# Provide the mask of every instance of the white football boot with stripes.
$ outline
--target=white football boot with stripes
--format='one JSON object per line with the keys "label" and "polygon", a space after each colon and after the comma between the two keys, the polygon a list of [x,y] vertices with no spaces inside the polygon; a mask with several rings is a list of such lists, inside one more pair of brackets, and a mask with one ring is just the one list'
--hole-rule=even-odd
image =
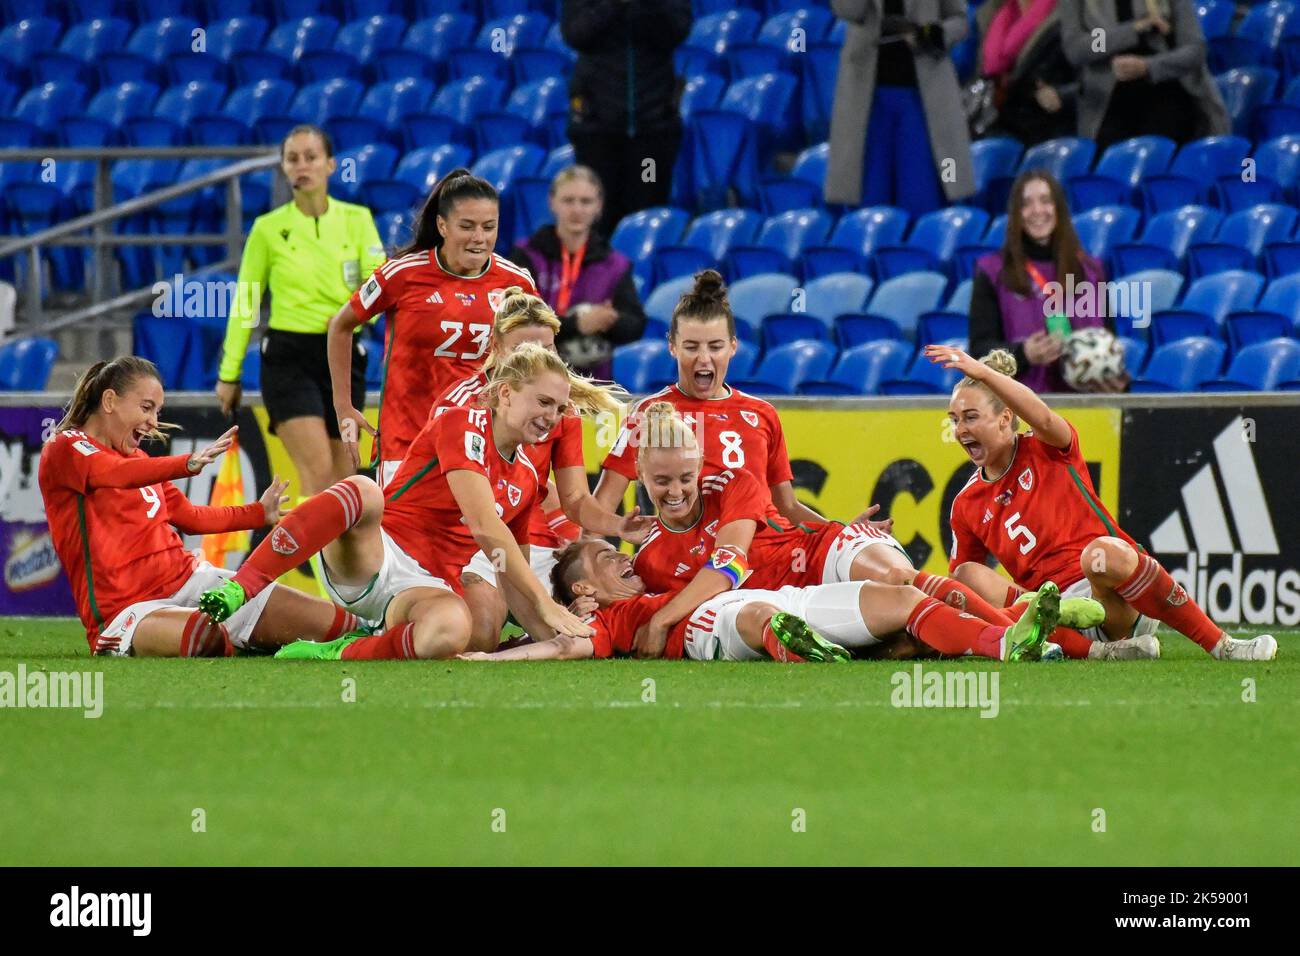
{"label": "white football boot with stripes", "polygon": [[1264,634],[1251,639],[1238,639],[1225,634],[1211,652],[1212,656],[1220,660],[1263,661],[1276,659],[1278,649],[1276,640],[1272,635]]}

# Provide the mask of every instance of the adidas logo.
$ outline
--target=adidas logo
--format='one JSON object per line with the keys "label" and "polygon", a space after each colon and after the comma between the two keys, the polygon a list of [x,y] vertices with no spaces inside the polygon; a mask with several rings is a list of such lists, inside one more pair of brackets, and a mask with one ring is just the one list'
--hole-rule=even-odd
{"label": "adidas logo", "polygon": [[427,303],[442,304],[443,302],[440,292],[436,291],[425,300]]}
{"label": "adidas logo", "polygon": [[691,570],[690,566],[684,563],[679,563],[676,568],[675,572],[675,576],[679,576],[683,574],[687,573]]}
{"label": "adidas logo", "polygon": [[[1293,568],[1279,568],[1275,562],[1254,562],[1243,578],[1244,556],[1276,556],[1281,553],[1274,525],[1263,490],[1251,443],[1243,440],[1244,421],[1238,416],[1214,438],[1212,445],[1214,461],[1203,466],[1179,489],[1182,501],[1150,534],[1150,547],[1156,555],[1185,557],[1184,567],[1164,562],[1172,578],[1218,623],[1283,624],[1300,620],[1300,572]],[[1231,556],[1230,566],[1218,561],[1211,568],[1210,555]]]}

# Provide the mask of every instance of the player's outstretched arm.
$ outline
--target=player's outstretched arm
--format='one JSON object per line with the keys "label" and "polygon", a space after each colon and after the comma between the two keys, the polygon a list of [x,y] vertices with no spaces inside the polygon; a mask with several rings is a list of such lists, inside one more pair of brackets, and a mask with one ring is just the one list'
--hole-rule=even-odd
{"label": "player's outstretched arm", "polygon": [[561,636],[555,639],[539,643],[528,644],[495,653],[474,652],[458,655],[458,659],[478,661],[501,662],[551,660],[570,660],[589,659],[594,656],[594,644],[589,638]]}
{"label": "player's outstretched arm", "polygon": [[555,479],[561,506],[566,516],[586,531],[605,537],[618,537],[635,542],[642,540],[654,522],[653,518],[641,515],[637,507],[625,515],[617,515],[614,508],[608,508],[590,492],[585,469],[574,466],[555,470]]}
{"label": "player's outstretched arm", "polygon": [[327,332],[327,352],[333,400],[343,442],[351,458],[354,469],[360,467],[359,439],[362,431],[366,431],[373,437],[376,431],[365,418],[363,412],[353,406],[351,387],[353,338],[355,329],[367,320],[356,314],[349,301],[330,319]]}
{"label": "player's outstretched arm", "polygon": [[793,524],[822,523],[826,522],[826,518],[797,499],[791,480],[772,485],[771,490],[773,502],[779,513]]}
{"label": "player's outstretched arm", "polygon": [[[209,447],[189,455],[178,455],[153,458],[139,457],[128,458],[93,450],[88,453],[78,450],[76,456],[68,456],[78,464],[86,491],[101,488],[143,488],[166,481],[192,476],[217,459],[230,447],[238,430],[236,425],[226,432]],[[95,447],[86,443],[90,449]]]}
{"label": "player's outstretched arm", "polygon": [[931,362],[946,368],[954,368],[973,379],[982,382],[1018,416],[1032,428],[1038,438],[1057,448],[1068,448],[1073,438],[1069,424],[1029,388],[1016,380],[993,369],[958,348],[931,344],[924,347],[924,353]]}
{"label": "player's outstretched arm", "polygon": [[288,481],[276,477],[258,502],[239,506],[197,506],[169,481],[164,487],[164,495],[168,508],[169,522],[181,532],[189,534],[209,534],[258,529],[279,522],[281,508],[289,500],[284,494]]}

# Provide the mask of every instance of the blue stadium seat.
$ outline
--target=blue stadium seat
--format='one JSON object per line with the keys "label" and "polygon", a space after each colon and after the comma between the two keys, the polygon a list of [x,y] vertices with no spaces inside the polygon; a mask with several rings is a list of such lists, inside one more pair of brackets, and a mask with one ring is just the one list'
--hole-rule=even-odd
{"label": "blue stadium seat", "polygon": [[1241,270],[1233,270],[1203,277],[1193,282],[1184,296],[1179,308],[1184,311],[1199,312],[1210,317],[1216,325],[1221,325],[1227,314],[1234,311],[1243,311],[1253,307],[1265,285],[1264,277],[1257,273]]}
{"label": "blue stadium seat", "polygon": [[765,315],[789,312],[798,283],[795,277],[787,274],[774,273],[744,278],[730,285],[728,295],[732,310],[739,324],[747,325],[751,340],[755,338]]}
{"label": "blue stadium seat", "polygon": [[865,266],[860,256],[850,250],[827,246],[806,248],[799,261],[799,271],[806,283],[820,277],[840,272],[856,272],[865,271]]}
{"label": "blue stadium seat", "polygon": [[179,317],[156,317],[144,311],[134,318],[132,354],[151,360],[160,371],[165,389],[202,388],[202,364],[199,355],[197,324],[191,319]]}
{"label": "blue stadium seat", "polygon": [[166,16],[160,19],[140,24],[130,36],[123,52],[108,52],[98,57],[98,63],[105,85],[132,80],[163,80],[166,75],[166,64],[171,57],[192,52],[193,32],[200,24],[188,16]]}
{"label": "blue stadium seat", "polygon": [[1258,255],[1266,242],[1283,240],[1290,237],[1294,229],[1297,216],[1295,208],[1279,205],[1262,204],[1229,215],[1223,220],[1215,237],[1217,241],[1246,248],[1254,255]]}
{"label": "blue stadium seat", "polygon": [[690,219],[689,214],[682,210],[669,207],[655,207],[627,215],[617,225],[610,239],[611,245],[626,256],[633,264],[634,271],[649,281],[651,277],[653,252],[661,245],[671,245],[681,239]]}
{"label": "blue stadium seat", "polygon": [[1115,205],[1098,207],[1075,215],[1073,219],[1080,243],[1088,253],[1103,261],[1107,259],[1112,245],[1131,241],[1137,229],[1140,217],[1136,209],[1126,206]]}
{"label": "blue stadium seat", "polygon": [[197,143],[215,145],[238,144],[251,139],[251,126],[264,117],[285,114],[294,93],[294,86],[289,81],[268,79],[232,90],[227,96],[221,111],[195,117],[190,130],[191,139]]}
{"label": "blue stadium seat", "polygon": [[1131,191],[1126,184],[1107,176],[1091,175],[1081,175],[1073,178],[1065,184],[1070,209],[1076,213],[1098,207],[1119,205],[1126,202]]}
{"label": "blue stadium seat", "polygon": [[1114,144],[1107,148],[1097,163],[1094,174],[1121,182],[1134,191],[1145,177],[1165,173],[1173,159],[1178,146],[1171,140],[1161,136],[1142,136],[1131,138]]}
{"label": "blue stadium seat", "polygon": [[1300,129],[1300,106],[1285,103],[1271,102],[1259,106],[1252,111],[1248,126],[1250,136],[1258,142],[1264,141],[1278,136],[1291,134]]}
{"label": "blue stadium seat", "polygon": [[1272,99],[1278,84],[1279,75],[1277,71],[1265,66],[1247,66],[1231,69],[1214,77],[1236,134],[1245,136],[1250,134],[1252,117],[1256,109]]}
{"label": "blue stadium seat", "polygon": [[575,164],[575,154],[572,145],[566,143],[551,150],[548,154],[540,174],[541,178],[551,179],[562,170]]}
{"label": "blue stadium seat", "polygon": [[341,152],[336,155],[337,166],[336,181],[331,184],[331,190],[345,201],[356,202],[362,185],[371,181],[388,180],[392,174],[398,158],[397,148],[385,143],[367,145]]}
{"label": "blue stadium seat", "polygon": [[840,45],[836,43],[811,43],[799,59],[801,70],[801,109],[805,135],[808,141],[814,142],[826,140],[829,130],[829,115],[838,69]]}
{"label": "blue stadium seat", "polygon": [[[57,184],[35,181],[8,181],[3,186],[3,207],[0,211],[0,222],[7,216],[9,229],[28,235],[47,229],[73,216],[72,202]],[[53,286],[58,289],[80,291],[84,286],[84,258],[81,251],[74,248],[45,248],[41,253]]]}
{"label": "blue stadium seat", "polygon": [[1289,0],[1268,0],[1268,2],[1259,3],[1249,9],[1236,31],[1237,36],[1258,41],[1265,50],[1275,50],[1284,34],[1295,32],[1288,29],[1288,24],[1295,16],[1295,5]]}
{"label": "blue stadium seat", "polygon": [[16,136],[26,135],[27,142],[57,144],[61,132],[60,125],[65,118],[82,110],[85,100],[85,88],[80,84],[67,81],[57,81],[42,84],[27,90],[19,99],[12,116],[0,129],[6,134],[6,141],[17,141]]}
{"label": "blue stadium seat", "polygon": [[973,283],[973,279],[967,279],[960,282],[949,298],[944,310],[952,312],[959,312],[965,314],[969,312]]}
{"label": "blue stadium seat", "polygon": [[725,58],[729,74],[734,81],[769,73],[781,72],[787,65],[787,57],[781,48],[755,42],[747,43],[732,43],[728,48]]}
{"label": "blue stadium seat", "polygon": [[202,54],[191,54],[197,56],[213,56],[225,63],[229,63],[235,54],[257,50],[266,38],[270,28],[268,21],[261,16],[249,15],[236,15],[220,21],[210,22],[206,29],[206,51]]}
{"label": "blue stadium seat", "polygon": [[568,57],[556,51],[538,47],[522,47],[515,50],[511,60],[516,86],[552,77],[567,79],[572,72],[572,63]]}
{"label": "blue stadium seat", "polygon": [[408,77],[403,79],[378,82],[367,90],[358,108],[358,116],[377,122],[381,128],[389,132],[391,138],[395,141],[400,138],[399,133],[402,120],[408,115],[423,112],[429,105],[434,93],[434,86],[428,79],[419,77]]}
{"label": "blue stadium seat", "polygon": [[966,312],[958,311],[938,310],[922,314],[918,321],[917,341],[919,345],[969,338],[969,317]]}
{"label": "blue stadium seat", "polygon": [[735,81],[729,86],[718,107],[719,110],[738,113],[751,121],[759,132],[759,157],[767,157],[778,149],[794,149],[803,142],[797,124],[797,82],[792,75],[780,72],[749,77]]}
{"label": "blue stadium seat", "polygon": [[[978,197],[984,209],[999,211],[1005,207],[1007,193],[1024,149],[1020,142],[1009,137],[991,136],[971,142],[971,154]],[[1000,187],[994,192],[989,189],[996,182],[1001,182]]]}
{"label": "blue stadium seat", "polygon": [[1235,4],[1230,0],[1199,0],[1196,4],[1196,11],[1204,37],[1208,40],[1228,35],[1235,12]]}
{"label": "blue stadium seat", "polygon": [[[131,25],[123,19],[115,17],[104,17],[73,23],[59,42],[57,51],[41,54],[33,65],[36,81],[46,81],[60,77],[48,75],[49,66],[61,61],[68,61],[80,68],[94,65],[98,58],[108,53],[124,49],[131,32]],[[75,75],[63,77],[83,81],[85,77],[81,75],[82,69],[75,69]]]}
{"label": "blue stadium seat", "polygon": [[1001,247],[1005,240],[1007,222],[1009,218],[1008,214],[1004,212],[994,217],[989,226],[983,238],[983,242]]}
{"label": "blue stadium seat", "polygon": [[648,393],[650,384],[665,377],[676,378],[676,363],[669,352],[667,343],[662,340],[644,339],[639,341],[615,347],[612,360],[612,374],[615,381],[634,394]]}
{"label": "blue stadium seat", "polygon": [[806,247],[822,245],[830,234],[834,221],[828,213],[819,209],[797,209],[771,216],[763,225],[755,241],[755,245],[777,250],[782,253],[788,262],[797,260]]}
{"label": "blue stadium seat", "polygon": [[306,85],[300,88],[289,108],[288,115],[297,121],[311,123],[325,127],[335,117],[352,115],[356,113],[364,92],[364,87],[354,79],[337,78]]}
{"label": "blue stadium seat", "polygon": [[401,49],[419,54],[436,63],[445,63],[453,50],[468,46],[473,40],[477,26],[475,18],[460,12],[449,11],[410,23],[400,44]]}
{"label": "blue stadium seat", "polygon": [[876,288],[867,307],[867,313],[891,319],[908,338],[914,337],[918,318],[921,314],[937,308],[947,284],[947,280],[943,275],[933,272],[918,272],[890,279],[881,283]]}
{"label": "blue stadium seat", "polygon": [[1263,255],[1266,275],[1273,277],[1284,276],[1300,271],[1300,242],[1294,241],[1285,241],[1265,244]]}
{"label": "blue stadium seat", "polygon": [[814,186],[818,190],[819,196],[824,186],[829,156],[829,143],[823,142],[808,147],[801,151],[797,156],[789,174],[794,178],[802,180]]}
{"label": "blue stadium seat", "polygon": [[69,125],[73,124],[98,126],[109,135],[116,135],[128,120],[150,115],[159,92],[155,84],[142,82],[126,82],[113,87],[105,87],[93,96],[87,105],[84,116],[64,118],[64,135],[68,136]]}
{"label": "blue stadium seat", "polygon": [[1036,169],[1048,170],[1059,182],[1064,182],[1073,176],[1087,173],[1092,164],[1095,152],[1094,141],[1073,137],[1061,137],[1040,143],[1027,149],[1019,165],[1020,172]]}
{"label": "blue stadium seat", "polygon": [[941,271],[944,267],[929,250],[921,246],[902,245],[904,246],[883,246],[878,248],[869,260],[871,270],[877,280],[883,281],[913,272]]}
{"label": "blue stadium seat", "polygon": [[[728,366],[727,374],[728,378],[744,379],[749,377],[757,367],[760,355],[760,350],[756,345],[748,341],[738,338],[736,342],[737,349]],[[667,334],[666,329],[663,335]]]}
{"label": "blue stadium seat", "polygon": [[478,76],[490,77],[502,83],[507,83],[511,75],[510,61],[502,54],[486,48],[464,47],[453,50],[445,65],[450,79],[455,80]]}
{"label": "blue stadium seat", "polygon": [[760,337],[764,351],[792,342],[801,341],[826,340],[830,338],[831,327],[814,316],[798,313],[783,313],[769,315],[763,318],[760,329]]}
{"label": "blue stadium seat", "polygon": [[752,41],[756,37],[761,19],[757,12],[749,9],[739,9],[698,17],[694,21],[685,43],[690,46],[708,50],[721,57],[725,55],[731,43]]}
{"label": "blue stadium seat", "polygon": [[362,73],[362,69],[355,59],[336,50],[331,49],[305,52],[297,62],[297,75],[301,83],[306,85],[337,78],[360,80]]}
{"label": "blue stadium seat", "polygon": [[1113,282],[1123,282],[1140,283],[1149,295],[1149,307],[1152,312],[1165,311],[1173,308],[1178,298],[1185,280],[1178,271],[1153,269],[1120,274]]}
{"label": "blue stadium seat", "polygon": [[52,49],[61,32],[61,24],[51,17],[33,16],[17,20],[0,28],[0,61],[10,64],[13,68],[22,69],[39,54]]}
{"label": "blue stadium seat", "polygon": [[683,276],[691,276],[704,269],[719,268],[719,262],[706,250],[684,245],[660,246],[655,250],[651,270],[651,280],[656,283],[660,283]]}
{"label": "blue stadium seat", "polygon": [[528,12],[486,20],[480,28],[474,44],[478,48],[501,53],[508,59],[516,48],[531,47],[541,45],[552,22],[544,15]]}
{"label": "blue stadium seat", "polygon": [[1221,177],[1214,185],[1212,196],[1215,205],[1226,214],[1238,212],[1260,204],[1280,204],[1285,201],[1284,192],[1280,185],[1267,177],[1259,176],[1249,181],[1245,181],[1238,175]]}
{"label": "blue stadium seat", "polygon": [[30,337],[0,346],[0,391],[45,391],[53,365],[59,354],[58,344],[54,340],[38,337]]}
{"label": "blue stadium seat", "polygon": [[921,215],[914,223],[905,244],[911,247],[927,250],[940,262],[948,262],[958,246],[978,243],[988,224],[989,214],[980,209],[966,206],[953,206]]}
{"label": "blue stadium seat", "polygon": [[674,201],[686,201],[699,211],[717,209],[727,204],[730,189],[735,189],[745,204],[756,206],[759,186],[758,135],[757,126],[744,116],[723,110],[697,110],[686,126],[678,166],[674,173]]}
{"label": "blue stadium seat", "polygon": [[1225,325],[1230,351],[1234,356],[1245,347],[1256,343],[1290,336],[1294,325],[1284,316],[1275,312],[1254,310],[1231,313],[1227,318]]}
{"label": "blue stadium seat", "polygon": [[688,227],[680,245],[664,245],[656,249],[652,270],[656,282],[684,275],[690,275],[702,268],[718,268],[733,246],[744,246],[753,242],[764,220],[757,212],[745,209],[723,209],[697,217]]}
{"label": "blue stadium seat", "polygon": [[1251,148],[1249,141],[1239,136],[1215,136],[1207,137],[1184,144],[1179,150],[1169,169],[1172,175],[1184,176],[1198,183],[1205,184],[1212,183],[1222,176],[1240,174],[1243,168],[1243,161],[1250,156]]}
{"label": "blue stadium seat", "polygon": [[797,341],[778,346],[768,351],[753,374],[753,378],[736,381],[736,388],[755,394],[795,394],[802,383],[809,380],[825,380],[837,358],[837,351],[833,345],[820,341]]}
{"label": "blue stadium seat", "polygon": [[278,56],[291,63],[296,63],[305,53],[330,49],[339,28],[339,23],[334,17],[325,15],[312,15],[293,20],[282,20],[270,33],[265,43],[265,51]]}
{"label": "blue stadium seat", "polygon": [[1272,138],[1258,146],[1255,151],[1256,171],[1258,176],[1269,179],[1277,183],[1294,198],[1296,185],[1300,175],[1300,135],[1286,135]]}
{"label": "blue stadium seat", "polygon": [[1160,174],[1146,177],[1138,186],[1138,193],[1143,211],[1148,218],[1156,214],[1200,203],[1203,197],[1202,182],[1187,175]]}
{"label": "blue stadium seat", "polygon": [[1130,336],[1119,336],[1118,338],[1124,353],[1125,367],[1131,378],[1139,377],[1145,365],[1149,347],[1147,340],[1143,338],[1137,338]]}
{"label": "blue stadium seat", "polygon": [[407,212],[391,211],[376,216],[376,225],[382,242],[386,251],[390,256],[394,254],[395,250],[405,245],[413,239],[413,215]]}
{"label": "blue stadium seat", "polygon": [[333,45],[335,50],[350,57],[362,67],[369,66],[379,52],[398,46],[407,26],[405,19],[400,16],[377,14],[347,23],[338,30]]}
{"label": "blue stadium seat", "polygon": [[535,176],[540,169],[546,154],[538,147],[526,144],[494,151],[479,158],[472,167],[474,174],[489,181],[500,194],[508,190],[514,178],[525,176]]}
{"label": "blue stadium seat", "polygon": [[[554,222],[554,218],[550,208],[550,180],[539,177],[518,177],[512,185],[515,223],[513,233],[520,240],[535,233],[540,226]],[[634,282],[638,277],[634,273]]]}
{"label": "blue stadium seat", "polygon": [[913,351],[906,343],[893,339],[880,339],[843,350],[828,378],[824,380],[806,380],[798,387],[801,395],[869,395],[877,392],[882,381],[902,378]]}
{"label": "blue stadium seat", "polygon": [[1133,392],[1185,392],[1196,391],[1204,381],[1212,379],[1222,366],[1225,350],[1222,342],[1208,338],[1192,338],[1168,343],[1155,348],[1141,377],[1135,379],[1129,388]]}
{"label": "blue stadium seat", "polygon": [[805,50],[808,44],[824,40],[834,21],[834,16],[825,8],[801,6],[772,13],[759,29],[756,38],[757,42],[776,47],[791,53],[796,48]]}
{"label": "blue stadium seat", "polygon": [[1193,244],[1188,248],[1186,258],[1188,278],[1193,280],[1220,272],[1232,270],[1254,270],[1256,263],[1256,258],[1248,248],[1223,241]]}
{"label": "blue stadium seat", "polygon": [[716,109],[726,89],[726,81],[719,75],[709,72],[693,74],[687,78],[680,103],[680,112],[683,120],[689,120],[697,109]]}
{"label": "blue stadium seat", "polygon": [[1293,328],[1300,324],[1300,275],[1294,274],[1272,280],[1261,297],[1256,307],[1259,311],[1273,313],[1282,316],[1288,326]]}
{"label": "blue stadium seat", "polygon": [[864,312],[874,284],[870,278],[856,273],[840,273],[824,276],[808,281],[805,287],[804,312],[818,319],[829,329],[836,317],[842,314]]}
{"label": "blue stadium seat", "polygon": [[567,113],[568,107],[567,83],[561,77],[549,77],[518,86],[508,97],[505,107],[506,112],[524,119],[532,127],[541,129],[550,117]]}
{"label": "blue stadium seat", "polygon": [[849,250],[865,258],[873,253],[878,247],[901,244],[909,220],[907,211],[891,206],[877,206],[856,210],[843,216],[831,234],[828,245]]}
{"label": "blue stadium seat", "polygon": [[[866,343],[883,340],[903,341],[903,334],[896,322],[890,318],[866,313],[846,314],[836,317],[833,324],[835,340],[842,349],[850,349]],[[907,347],[910,354],[912,348],[910,343]]]}
{"label": "blue stadium seat", "polygon": [[1300,343],[1291,338],[1276,338],[1271,340],[1247,345],[1237,353],[1223,377],[1202,382],[1200,386],[1203,391],[1267,391],[1275,389],[1281,382],[1294,380],[1300,377]]}
{"label": "blue stadium seat", "polygon": [[432,112],[449,116],[458,123],[469,124],[481,113],[497,109],[502,105],[505,92],[504,85],[501,81],[488,77],[479,76],[451,82],[437,91],[430,108]]}
{"label": "blue stadium seat", "polygon": [[658,321],[667,327],[672,314],[682,295],[691,290],[695,284],[692,276],[687,275],[668,280],[659,284],[644,298],[643,307],[648,318]]}
{"label": "blue stadium seat", "polygon": [[879,393],[886,395],[902,395],[949,394],[962,376],[954,369],[944,369],[941,365],[931,362],[923,353],[917,352],[904,378],[882,381]]}
{"label": "blue stadium seat", "polygon": [[786,273],[792,271],[793,263],[784,253],[777,249],[757,246],[736,246],[731,249],[723,261],[723,274],[729,282],[766,273]]}
{"label": "blue stadium seat", "polygon": [[[165,90],[153,105],[153,116],[128,119],[124,125],[127,140],[134,145],[144,145],[149,129],[159,128],[169,131],[171,144],[182,144],[187,131],[196,117],[216,113],[226,95],[226,90],[223,84],[207,81],[194,80]],[[150,138],[152,142],[158,142],[156,134]]]}
{"label": "blue stadium seat", "polygon": [[759,192],[760,208],[766,216],[772,216],[782,213],[811,208],[819,205],[822,197],[822,187],[792,176],[769,176],[762,179]]}
{"label": "blue stadium seat", "polygon": [[241,86],[249,85],[263,79],[274,79],[293,80],[293,63],[279,54],[260,48],[254,50],[237,52],[231,57],[230,70],[235,84]]}
{"label": "blue stadium seat", "polygon": [[1194,242],[1209,241],[1215,236],[1222,220],[1221,214],[1210,207],[1191,205],[1154,215],[1148,220],[1139,240],[1144,244],[1159,246],[1169,251],[1175,257],[1180,259],[1185,255],[1187,247]]}

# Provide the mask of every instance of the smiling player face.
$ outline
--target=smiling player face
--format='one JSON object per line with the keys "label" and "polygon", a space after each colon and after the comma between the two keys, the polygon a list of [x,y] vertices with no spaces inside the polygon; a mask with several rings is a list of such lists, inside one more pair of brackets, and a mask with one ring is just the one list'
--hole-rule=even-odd
{"label": "smiling player face", "polygon": [[149,434],[157,430],[164,398],[163,387],[157,379],[144,375],[138,377],[120,394],[108,389],[105,393],[99,414],[103,423],[103,435],[94,435],[123,454],[132,454]]}
{"label": "smiling player face", "polygon": [[677,360],[679,371],[679,387],[685,394],[697,399],[710,399],[726,394],[725,380],[729,364],[737,349],[736,339],[729,334],[725,317],[720,316],[705,321],[679,320],[676,336],[670,342],[670,351]]}
{"label": "smiling player face", "polygon": [[662,521],[671,528],[688,528],[698,519],[699,495],[699,479],[703,459],[695,448],[653,448],[645,450],[638,462],[638,474]]}
{"label": "smiling player face", "polygon": [[437,227],[443,239],[441,254],[447,267],[458,275],[475,276],[483,270],[497,242],[499,208],[498,203],[488,199],[460,199],[453,204],[448,217],[437,216]]}
{"label": "smiling player face", "polygon": [[645,592],[644,582],[634,571],[631,557],[620,552],[609,543],[601,539],[583,544],[582,573],[578,583],[585,584],[594,590],[593,597],[603,606],[618,600],[640,596]]}
{"label": "smiling player face", "polygon": [[543,371],[534,380],[525,383],[517,390],[507,386],[502,389],[500,410],[501,422],[506,428],[500,430],[505,437],[516,436],[519,443],[536,443],[542,441],[559,423],[570,396],[570,386],[567,378],[555,372]]}
{"label": "smiling player face", "polygon": [[1011,422],[1012,416],[1010,410],[1005,408],[999,413],[994,413],[991,397],[980,388],[968,387],[957,390],[950,402],[948,417],[954,423],[954,436],[975,465],[995,470],[1004,467],[1012,449],[1014,438]]}

